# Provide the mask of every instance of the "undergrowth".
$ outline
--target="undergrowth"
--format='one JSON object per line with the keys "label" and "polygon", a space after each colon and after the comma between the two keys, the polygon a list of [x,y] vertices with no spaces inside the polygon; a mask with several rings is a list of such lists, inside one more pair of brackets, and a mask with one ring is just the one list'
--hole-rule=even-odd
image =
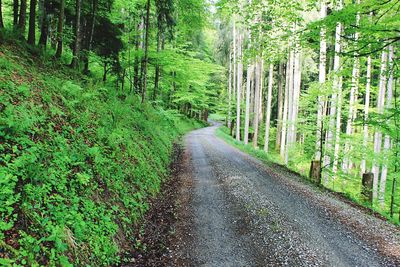
{"label": "undergrowth", "polygon": [[148,208],[148,200],[156,195],[162,181],[168,177],[168,169],[173,142],[182,134],[201,125],[174,112],[141,104],[135,96],[121,96],[114,89],[81,77],[77,77],[67,68],[31,62],[22,52],[12,51],[19,48],[1,46],[0,51],[0,253],[0,265],[58,266],[83,265],[101,266],[118,265],[123,261],[122,255],[133,248],[137,241],[136,233],[143,215]]}

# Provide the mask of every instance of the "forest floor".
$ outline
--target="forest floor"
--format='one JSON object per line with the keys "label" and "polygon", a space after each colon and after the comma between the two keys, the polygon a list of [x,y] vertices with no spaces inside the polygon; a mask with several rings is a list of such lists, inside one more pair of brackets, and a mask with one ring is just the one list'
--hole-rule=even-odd
{"label": "forest floor", "polygon": [[172,178],[164,187],[161,197],[155,202],[149,214],[147,230],[150,241],[143,240],[150,245],[136,266],[400,266],[400,229],[396,226],[369,214],[365,210],[345,201],[339,196],[304,182],[300,176],[275,165],[267,165],[235,148],[216,136],[217,125],[190,132],[185,139],[185,150],[180,149],[174,162]]}

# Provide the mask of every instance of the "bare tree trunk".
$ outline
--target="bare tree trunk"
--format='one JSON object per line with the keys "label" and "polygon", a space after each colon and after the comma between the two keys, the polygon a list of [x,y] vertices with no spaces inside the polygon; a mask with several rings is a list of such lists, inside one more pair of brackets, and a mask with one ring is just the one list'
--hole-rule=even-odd
{"label": "bare tree trunk", "polygon": [[249,64],[247,68],[246,90],[246,96],[245,117],[244,134],[243,141],[244,139],[244,144],[248,144],[249,131],[250,113],[250,102],[251,80],[253,79],[253,75],[254,67],[252,64]]}
{"label": "bare tree trunk", "polygon": [[231,119],[232,113],[231,109],[232,103],[232,53],[230,50],[229,55],[229,61],[228,80],[228,110],[227,123],[227,127],[230,129],[232,125],[231,124]]}
{"label": "bare tree trunk", "polygon": [[[273,70],[274,66],[271,62],[269,65],[269,70],[268,89],[267,97],[266,116],[265,136],[264,149],[265,150],[263,151],[268,152],[269,148],[269,135],[270,125],[271,111],[272,99],[273,79]],[[281,68],[281,63],[280,66]]]}
{"label": "bare tree trunk", "polygon": [[288,116],[288,107],[289,101],[288,103],[289,95],[289,86],[290,88],[289,82],[290,82],[291,62],[290,54],[289,52],[289,57],[286,66],[286,80],[285,85],[284,104],[282,122],[282,129],[280,147],[280,154],[282,159],[286,158],[285,157],[286,145],[287,120]]}
{"label": "bare tree trunk", "polygon": [[36,17],[36,10],[37,0],[31,0],[30,3],[30,8],[29,21],[28,40],[27,39],[28,44],[33,45],[35,45],[35,35]]}
{"label": "bare tree trunk", "polygon": [[366,159],[367,155],[366,153],[368,142],[369,136],[368,125],[367,121],[368,121],[369,110],[370,100],[371,78],[372,68],[372,60],[370,54],[367,59],[367,72],[366,79],[367,79],[366,83],[365,96],[364,118],[363,137],[363,154],[361,164],[361,174],[365,174],[367,169],[366,164]]}
{"label": "bare tree trunk", "polygon": [[19,1],[17,0],[13,0],[13,24],[14,28],[16,28],[18,24],[18,15],[19,5]]}
{"label": "bare tree trunk", "polygon": [[57,30],[57,48],[55,56],[56,58],[60,58],[62,54],[63,48],[63,28],[64,22],[65,4],[65,0],[60,0],[60,5],[58,21]]}
{"label": "bare tree trunk", "polygon": [[151,1],[149,0],[147,1],[146,10],[146,20],[145,24],[146,28],[145,37],[145,50],[144,55],[143,74],[143,79],[142,98],[142,103],[144,103],[146,98],[147,82],[148,55],[149,39],[150,19],[150,7]]}
{"label": "bare tree trunk", "polygon": [[71,63],[71,67],[75,69],[77,69],[79,63],[80,45],[80,40],[81,14],[81,6],[82,0],[76,0],[76,4],[75,11],[76,14],[75,19],[75,38],[73,48],[73,57]]}
{"label": "bare tree trunk", "polygon": [[276,144],[275,146],[277,151],[280,147],[281,139],[282,126],[283,106],[283,63],[279,62],[278,75],[278,104],[277,127],[276,140]]}
{"label": "bare tree trunk", "polygon": [[[235,19],[234,17],[233,26],[233,90],[232,94],[234,97],[235,100],[237,88],[237,79],[236,81],[237,73],[237,43],[236,24]],[[233,135],[233,130],[232,133]]]}
{"label": "bare tree trunk", "polygon": [[[316,135],[317,139],[316,146],[315,160],[322,162],[322,154],[321,147],[322,149],[323,129],[323,110],[325,103],[325,101],[322,96],[318,96],[317,127],[317,131]],[[326,29],[322,26],[320,33],[320,44],[319,67],[319,82],[322,88],[326,81],[326,55],[327,51],[326,34]],[[320,10],[320,18],[323,19],[327,16],[327,8],[326,1],[322,0]]]}
{"label": "bare tree trunk", "polygon": [[0,0],[0,29],[3,28],[4,28],[3,16],[2,7],[2,1]]}
{"label": "bare tree trunk", "polygon": [[293,103],[293,86],[294,58],[294,51],[292,50],[288,53],[290,53],[289,58],[290,58],[289,63],[289,69],[288,76],[289,74],[288,91],[288,107],[287,124],[286,129],[287,127],[286,134],[285,157],[285,164],[288,165],[289,159],[289,148],[291,144],[292,129]]}
{"label": "bare tree trunk", "polygon": [[[371,170],[374,175],[373,184],[373,199],[376,200],[378,196],[379,173],[380,166],[376,158],[381,151],[382,139],[382,134],[379,130],[375,130],[374,139],[374,150],[375,158],[373,163],[372,170]],[[387,78],[386,80],[387,58],[387,54],[386,50],[383,50],[382,53],[381,65],[380,76],[380,80],[378,97],[377,106],[377,113],[383,114],[386,85]]]}
{"label": "bare tree trunk", "polygon": [[[379,194],[378,199],[382,209],[386,208],[385,207],[385,194],[387,177],[388,167],[388,163],[389,159],[388,158],[389,150],[391,146],[391,140],[390,136],[386,134],[384,140],[384,146],[383,150],[384,158],[381,175],[379,190]],[[386,109],[392,108],[393,89],[394,71],[394,50],[393,46],[389,46],[389,79],[387,85],[386,105]]]}
{"label": "bare tree trunk", "polygon": [[27,0],[21,0],[19,16],[18,23],[18,27],[20,31],[22,36],[24,37],[25,33],[26,23],[26,14],[27,4]]}
{"label": "bare tree trunk", "polygon": [[[354,60],[352,74],[352,80],[350,93],[349,106],[349,111],[347,123],[346,128],[346,134],[349,138],[353,133],[353,124],[355,120],[357,112],[356,108],[357,96],[359,85],[359,76],[360,62],[359,57],[357,51],[354,54]],[[347,154],[348,154],[350,150],[350,146],[349,141],[346,141],[345,145],[344,156],[345,154],[342,167],[345,172],[350,168],[351,162]],[[354,37],[355,41],[355,45],[356,47],[359,38],[359,34],[360,33],[356,32]],[[356,27],[358,27],[360,19],[359,11],[356,16]],[[357,4],[359,4],[361,0],[357,0]]]}
{"label": "bare tree trunk", "polygon": [[240,140],[240,133],[241,123],[240,119],[241,113],[241,109],[240,104],[241,106],[242,82],[243,71],[242,54],[242,36],[243,35],[239,34],[238,39],[238,59],[237,80],[237,106],[236,133],[236,138],[239,142]]}
{"label": "bare tree trunk", "polygon": [[253,142],[253,146],[254,148],[258,148],[258,142],[259,122],[259,116],[258,111],[259,113],[260,99],[261,84],[262,68],[262,59],[259,57],[257,57],[256,68],[255,89],[254,101],[255,105],[255,111],[253,121],[254,129]]}
{"label": "bare tree trunk", "polygon": [[[329,123],[327,136],[326,143],[326,148],[324,158],[324,167],[328,167],[331,163],[330,153],[333,145],[333,141],[335,125],[335,121],[337,113],[338,99],[338,93],[340,85],[340,79],[339,75],[340,67],[341,38],[342,24],[341,22],[337,22],[336,26],[335,39],[335,53],[333,67],[334,76],[333,81],[333,89],[334,91],[331,98],[331,102]],[[328,181],[328,176],[325,172],[324,180],[325,185]]]}

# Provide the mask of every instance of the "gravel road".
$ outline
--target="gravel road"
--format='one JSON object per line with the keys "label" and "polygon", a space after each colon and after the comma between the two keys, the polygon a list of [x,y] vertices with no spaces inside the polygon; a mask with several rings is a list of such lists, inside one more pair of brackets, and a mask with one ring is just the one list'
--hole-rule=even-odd
{"label": "gravel road", "polygon": [[215,135],[218,124],[210,127],[194,131],[187,136],[185,141],[188,158],[186,162],[188,172],[186,176],[191,180],[190,190],[185,190],[186,194],[191,194],[187,209],[191,214],[191,223],[181,235],[186,237],[176,254],[187,259],[184,265],[195,266],[400,266],[400,230],[391,224],[367,214],[360,209],[344,202],[334,195],[304,183],[298,176],[273,165],[268,166],[229,145]]}

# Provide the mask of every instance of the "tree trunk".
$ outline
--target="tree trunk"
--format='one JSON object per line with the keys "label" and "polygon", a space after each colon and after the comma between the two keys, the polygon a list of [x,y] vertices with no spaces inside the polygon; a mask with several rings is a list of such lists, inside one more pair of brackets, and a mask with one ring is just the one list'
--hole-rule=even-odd
{"label": "tree trunk", "polygon": [[2,7],[2,1],[0,0],[0,28],[4,28],[3,16]]}
{"label": "tree trunk", "polygon": [[[156,100],[157,93],[159,89],[160,68],[160,65],[157,59],[155,70],[154,93],[153,91],[153,100]],[[162,25],[162,23],[159,18],[158,20],[158,24],[157,41],[157,53],[158,55],[161,50],[161,46],[163,34]]]}
{"label": "tree trunk", "polygon": [[289,157],[289,147],[291,144],[290,140],[291,140],[292,121],[293,107],[293,75],[294,67],[293,69],[294,63],[294,53],[292,49],[289,53],[290,62],[289,63],[289,69],[288,76],[289,74],[288,80],[289,78],[288,85],[288,110],[286,132],[285,156],[284,158],[285,160],[285,164],[288,165]]}
{"label": "tree trunk", "polygon": [[240,140],[240,133],[241,123],[240,119],[241,113],[241,109],[240,105],[241,105],[242,84],[243,69],[242,58],[242,38],[241,34],[239,34],[238,39],[238,57],[237,76],[237,103],[236,126],[236,138],[239,142]]}
{"label": "tree trunk", "polygon": [[254,67],[251,63],[247,68],[246,90],[246,94],[245,115],[244,135],[243,139],[244,141],[244,144],[248,144],[249,134],[250,111],[250,100],[251,82],[252,78],[253,80],[253,75]]}
{"label": "tree trunk", "polygon": [[26,35],[25,34],[26,22],[26,14],[27,4],[27,0],[21,0],[19,16],[18,23],[19,32],[20,31],[22,36]]}
{"label": "tree trunk", "polygon": [[65,4],[65,0],[60,0],[60,7],[58,20],[57,31],[57,48],[55,56],[56,58],[60,58],[62,54],[63,46],[63,24],[64,18]]}
{"label": "tree trunk", "polygon": [[89,56],[90,50],[91,52],[93,38],[95,25],[96,20],[97,4],[97,0],[92,0],[92,12],[91,16],[90,23],[89,33],[86,39],[85,45],[84,62],[84,68],[83,73],[88,74],[89,72]]}
{"label": "tree trunk", "polygon": [[35,45],[35,35],[36,17],[36,10],[37,0],[31,0],[30,2],[30,6],[29,23],[28,40],[28,44],[33,45]]}
{"label": "tree trunk", "polygon": [[81,15],[81,8],[82,0],[76,0],[76,4],[75,11],[76,14],[75,19],[75,38],[73,48],[73,57],[71,63],[71,67],[77,70],[79,62],[80,46],[80,39]]}
{"label": "tree trunk", "polygon": [[46,48],[48,38],[49,24],[49,20],[48,16],[49,10],[49,0],[44,0],[43,3],[43,12],[42,16],[41,33],[39,39],[39,44],[42,48]]}
{"label": "tree trunk", "polygon": [[[349,110],[346,128],[346,134],[349,138],[353,133],[353,124],[355,120],[357,112],[356,107],[356,102],[359,85],[359,76],[360,62],[359,57],[357,51],[354,54],[354,60],[352,74],[352,78],[350,94],[349,105]],[[350,146],[349,141],[346,141],[345,145],[344,156],[345,154],[342,167],[345,172],[350,168],[351,164],[348,154],[350,150]],[[355,41],[355,47],[357,47],[357,43],[359,38],[359,34],[360,33],[356,32],[354,37]],[[360,19],[359,11],[356,16],[356,27],[358,27]],[[357,4],[359,4],[361,0],[357,0]]]}
{"label": "tree trunk", "polygon": [[367,61],[367,77],[365,93],[364,116],[363,138],[363,154],[361,164],[361,173],[365,173],[367,169],[366,164],[366,159],[367,155],[366,153],[369,136],[368,125],[367,121],[368,121],[369,110],[370,100],[371,77],[372,69],[372,61],[371,56],[368,56]]}
{"label": "tree trunk", "polygon": [[[381,150],[382,140],[382,133],[378,130],[376,130],[374,136],[374,151],[375,157],[371,171],[374,175],[373,184],[373,199],[376,200],[378,196],[379,173],[380,166],[376,159]],[[380,76],[379,90],[377,104],[377,113],[382,114],[384,107],[384,103],[386,84],[387,54],[386,50],[383,50],[382,53],[381,65]]]}
{"label": "tree trunk", "polygon": [[262,58],[258,57],[257,56],[256,68],[255,83],[255,87],[254,102],[255,106],[254,110],[255,110],[253,121],[254,129],[253,142],[253,146],[254,148],[258,148],[258,142],[259,122],[259,113],[258,115],[260,102],[259,101],[260,96],[261,86],[262,66],[261,68],[262,62]]}
{"label": "tree trunk", "polygon": [[283,76],[284,78],[283,69],[283,63],[279,62],[278,75],[278,107],[277,124],[276,143],[276,150],[279,150],[280,146],[281,138],[282,127],[283,107]]}
{"label": "tree trunk", "polygon": [[[236,81],[237,73],[237,45],[236,41],[237,41],[236,29],[236,25],[235,18],[233,18],[234,22],[233,20],[233,81],[232,79],[233,85],[233,90],[232,94],[234,97],[235,100],[237,88],[237,79]],[[232,132],[232,137],[233,135],[233,130]]]}
{"label": "tree trunk", "polygon": [[[389,162],[388,156],[391,145],[391,140],[390,136],[386,134],[384,140],[384,146],[383,151],[384,159],[382,167],[379,190],[379,194],[378,199],[382,209],[386,208],[385,207],[385,194],[387,178],[388,166],[388,160]],[[389,46],[389,77],[387,85],[386,105],[386,109],[392,108],[393,89],[394,71],[394,50],[393,46]]]}
{"label": "tree trunk", "polygon": [[150,19],[150,7],[151,1],[149,0],[147,1],[146,10],[146,19],[145,24],[146,28],[145,37],[145,48],[144,55],[143,74],[143,81],[142,94],[142,98],[141,102],[144,103],[146,98],[147,82],[148,54],[149,39]]}
{"label": "tree trunk", "polygon": [[289,97],[289,86],[290,78],[289,78],[291,70],[291,64],[292,62],[289,53],[289,57],[286,66],[286,80],[285,85],[284,104],[282,120],[282,130],[281,134],[280,151],[281,158],[284,159],[285,157],[286,146],[286,142],[287,124],[288,112],[289,106],[288,108],[289,101],[288,103]]}
{"label": "tree trunk", "polygon": [[231,110],[232,102],[232,54],[230,51],[229,56],[229,61],[228,80],[228,111],[227,122],[227,126],[230,130],[231,128],[231,118],[232,114]]}
{"label": "tree trunk", "polygon": [[[322,154],[321,147],[322,149],[323,129],[323,110],[325,103],[325,101],[322,96],[318,95],[317,127],[317,131],[316,135],[317,139],[316,146],[315,160],[322,162]],[[326,34],[326,29],[322,26],[320,33],[320,44],[319,67],[319,82],[321,87],[323,87],[326,81],[326,55],[327,51]],[[321,3],[320,14],[320,18],[323,19],[327,16],[327,6],[324,0]]]}
{"label": "tree trunk", "polygon": [[140,23],[138,23],[135,36],[135,53],[134,72],[134,84],[135,92],[138,93],[140,92],[140,85],[141,83],[139,77],[139,64],[140,60],[138,54],[140,47],[140,34],[142,23],[141,21]]}
{"label": "tree trunk", "polygon": [[[331,159],[330,154],[332,153],[333,141],[335,126],[335,121],[337,113],[338,99],[338,94],[340,83],[340,79],[339,75],[340,65],[341,40],[342,22],[337,22],[336,26],[335,37],[335,51],[333,67],[334,76],[333,79],[333,89],[334,91],[331,98],[330,112],[328,129],[326,141],[326,145],[324,159],[324,167],[328,167],[331,163]],[[328,174],[324,174],[324,183],[326,184],[328,181]]]}
{"label": "tree trunk", "polygon": [[15,29],[18,25],[18,17],[19,5],[19,1],[17,0],[13,0],[13,25]]}
{"label": "tree trunk", "polygon": [[269,70],[268,89],[267,97],[266,116],[265,136],[264,149],[265,150],[263,151],[268,152],[269,148],[269,135],[270,125],[271,111],[272,99],[273,79],[273,69],[274,67],[272,63],[269,66]]}

